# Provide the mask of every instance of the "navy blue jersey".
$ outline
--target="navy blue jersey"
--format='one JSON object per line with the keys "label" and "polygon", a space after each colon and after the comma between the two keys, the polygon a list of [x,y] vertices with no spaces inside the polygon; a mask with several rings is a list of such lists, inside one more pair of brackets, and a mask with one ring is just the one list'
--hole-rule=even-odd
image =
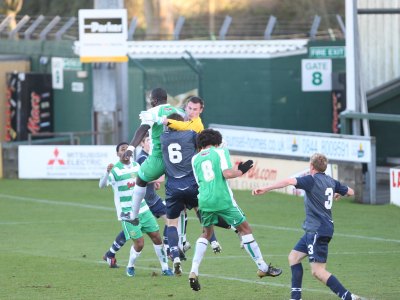
{"label": "navy blue jersey", "polygon": [[306,218],[303,224],[303,229],[308,232],[316,232],[321,236],[327,236],[332,237],[334,230],[334,228],[331,210],[335,193],[339,193],[343,196],[347,194],[348,190],[348,187],[343,185],[338,181],[323,173],[316,173],[318,174],[295,178],[297,182],[296,188],[305,190],[305,194],[304,198]]}
{"label": "navy blue jersey", "polygon": [[[154,183],[148,183],[147,185],[145,197],[145,200],[148,206],[150,207],[156,204],[159,199],[161,199],[161,198],[155,191]],[[146,160],[149,154],[143,150],[139,153],[139,154],[136,160],[140,165]]]}
{"label": "navy blue jersey", "polygon": [[196,144],[196,138],[197,134],[193,131],[166,131],[161,136],[162,153],[165,166],[166,182],[166,187],[174,186],[178,187],[180,183],[188,182],[182,178],[192,177],[194,178],[191,162],[192,157],[197,153]]}

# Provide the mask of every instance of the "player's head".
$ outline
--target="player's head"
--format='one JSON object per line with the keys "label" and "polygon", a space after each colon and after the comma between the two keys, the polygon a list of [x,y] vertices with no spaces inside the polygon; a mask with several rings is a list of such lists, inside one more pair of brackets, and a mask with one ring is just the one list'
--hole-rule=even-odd
{"label": "player's head", "polygon": [[168,119],[170,119],[180,121],[184,121],[184,120],[183,116],[178,113],[173,113],[169,115],[168,114]]}
{"label": "player's head", "polygon": [[204,101],[199,97],[195,96],[191,96],[188,100],[188,101],[185,107],[185,110],[188,118],[191,120],[198,117],[202,113],[204,106]]}
{"label": "player's head", "polygon": [[158,106],[158,105],[167,103],[167,93],[164,89],[160,88],[156,88],[152,90],[150,94],[150,103],[152,107]]}
{"label": "player's head", "polygon": [[124,159],[124,157],[123,155],[127,149],[129,145],[127,142],[120,142],[116,147],[117,156],[119,157],[121,162],[124,163],[128,163],[130,162],[130,158],[128,157]]}
{"label": "player's head", "polygon": [[222,136],[220,132],[212,129],[204,129],[197,137],[197,147],[201,149],[205,148],[209,146],[219,146],[222,142]]}
{"label": "player's head", "polygon": [[310,161],[311,166],[318,172],[325,172],[327,168],[328,162],[328,160],[326,156],[320,153],[316,153],[311,156]]}
{"label": "player's head", "polygon": [[143,138],[141,142],[141,146],[145,152],[149,153],[151,145],[150,140],[149,133],[147,132],[145,136]]}

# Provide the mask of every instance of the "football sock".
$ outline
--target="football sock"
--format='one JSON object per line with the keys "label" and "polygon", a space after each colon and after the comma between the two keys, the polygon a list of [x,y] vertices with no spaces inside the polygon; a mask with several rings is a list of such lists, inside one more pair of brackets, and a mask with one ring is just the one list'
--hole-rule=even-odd
{"label": "football sock", "polygon": [[166,225],[164,226],[163,235],[163,239],[164,249],[168,256],[169,251],[168,236],[168,226]]}
{"label": "football sock", "polygon": [[118,252],[123,245],[124,247],[124,245],[126,241],[124,231],[121,231],[116,238],[109,250],[106,254],[107,257],[111,258],[115,257],[116,252]]}
{"label": "football sock", "polygon": [[178,222],[178,228],[177,228],[179,236],[178,245],[178,247],[182,250],[183,250],[183,246],[186,241],[186,218],[187,216],[185,212],[183,211],[181,211]]}
{"label": "football sock", "polygon": [[178,240],[179,239],[178,234],[177,228],[174,226],[169,226],[167,229],[168,240],[169,244],[170,253],[171,253],[173,260],[175,257],[179,257]]}
{"label": "football sock", "polygon": [[344,287],[334,275],[331,275],[328,279],[326,285],[337,295],[342,299],[345,300],[351,300],[351,293],[347,290]]}
{"label": "football sock", "polygon": [[207,239],[200,237],[196,242],[196,244],[194,256],[192,262],[191,272],[194,272],[197,276],[199,273],[199,267],[202,260],[207,249],[208,243]]}
{"label": "football sock", "polygon": [[264,272],[268,271],[268,266],[263,259],[262,255],[257,242],[255,240],[252,234],[242,235],[242,241],[244,245],[244,247],[246,251],[250,256],[256,264],[258,268]]}
{"label": "football sock", "polygon": [[291,282],[292,280],[291,287],[291,299],[298,300],[296,299],[301,299],[302,286],[303,268],[301,263],[296,264],[291,266],[292,277]]}
{"label": "football sock", "polygon": [[135,250],[133,245],[132,245],[130,250],[130,254],[127,267],[134,267],[136,259],[140,256],[141,252],[140,250],[140,252],[136,252],[136,250]]}
{"label": "football sock", "polygon": [[134,218],[137,218],[139,211],[141,202],[145,196],[147,186],[143,187],[136,185],[135,184],[133,192],[132,197],[133,204],[132,207]]}
{"label": "football sock", "polygon": [[159,245],[153,244],[154,249],[157,255],[161,265],[163,271],[168,269],[168,262],[167,257],[162,244]]}

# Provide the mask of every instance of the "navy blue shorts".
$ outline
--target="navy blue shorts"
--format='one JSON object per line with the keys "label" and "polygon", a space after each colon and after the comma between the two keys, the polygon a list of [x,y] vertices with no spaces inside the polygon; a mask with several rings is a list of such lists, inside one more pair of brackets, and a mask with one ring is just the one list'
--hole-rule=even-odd
{"label": "navy blue shorts", "polygon": [[164,215],[166,215],[167,210],[166,206],[162,200],[161,197],[153,206],[149,207],[150,209],[150,210],[154,216],[154,217],[158,218]]}
{"label": "navy blue shorts", "polygon": [[178,218],[182,210],[187,209],[191,209],[198,206],[198,188],[197,184],[186,187],[185,189],[181,189],[168,187],[166,189],[166,195],[167,217],[169,219],[174,219]]}
{"label": "navy blue shorts", "polygon": [[294,250],[304,253],[308,253],[309,262],[312,263],[312,262],[325,263],[327,262],[328,252],[328,245],[331,239],[331,237],[324,236],[320,236],[316,233],[306,232],[294,247]]}

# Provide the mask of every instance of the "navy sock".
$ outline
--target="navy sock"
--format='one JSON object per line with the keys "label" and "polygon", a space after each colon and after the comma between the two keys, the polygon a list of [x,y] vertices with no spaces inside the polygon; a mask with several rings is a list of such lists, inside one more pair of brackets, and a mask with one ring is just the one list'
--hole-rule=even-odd
{"label": "navy sock", "polygon": [[326,285],[338,296],[342,299],[345,300],[351,300],[351,293],[347,290],[344,287],[334,275],[331,275],[328,279]]}
{"label": "navy sock", "polygon": [[124,231],[121,231],[116,238],[111,247],[113,249],[114,253],[109,250],[107,251],[106,256],[111,258],[115,257],[115,253],[119,251],[120,249],[126,242]]}
{"label": "navy sock", "polygon": [[291,299],[301,299],[302,286],[303,268],[301,263],[297,263],[299,264],[292,265],[291,268],[292,275],[291,294]]}
{"label": "navy sock", "polygon": [[163,233],[163,241],[164,245],[169,246],[168,241],[168,235],[167,230],[168,232],[168,227],[169,226],[165,225]]}
{"label": "navy sock", "polygon": [[179,240],[177,228],[173,226],[169,226],[168,228],[167,226],[167,233],[169,246],[170,252],[173,258],[179,257],[179,253],[178,242]]}
{"label": "navy sock", "polygon": [[217,240],[215,234],[215,232],[213,232],[213,233],[209,240],[210,243]]}

